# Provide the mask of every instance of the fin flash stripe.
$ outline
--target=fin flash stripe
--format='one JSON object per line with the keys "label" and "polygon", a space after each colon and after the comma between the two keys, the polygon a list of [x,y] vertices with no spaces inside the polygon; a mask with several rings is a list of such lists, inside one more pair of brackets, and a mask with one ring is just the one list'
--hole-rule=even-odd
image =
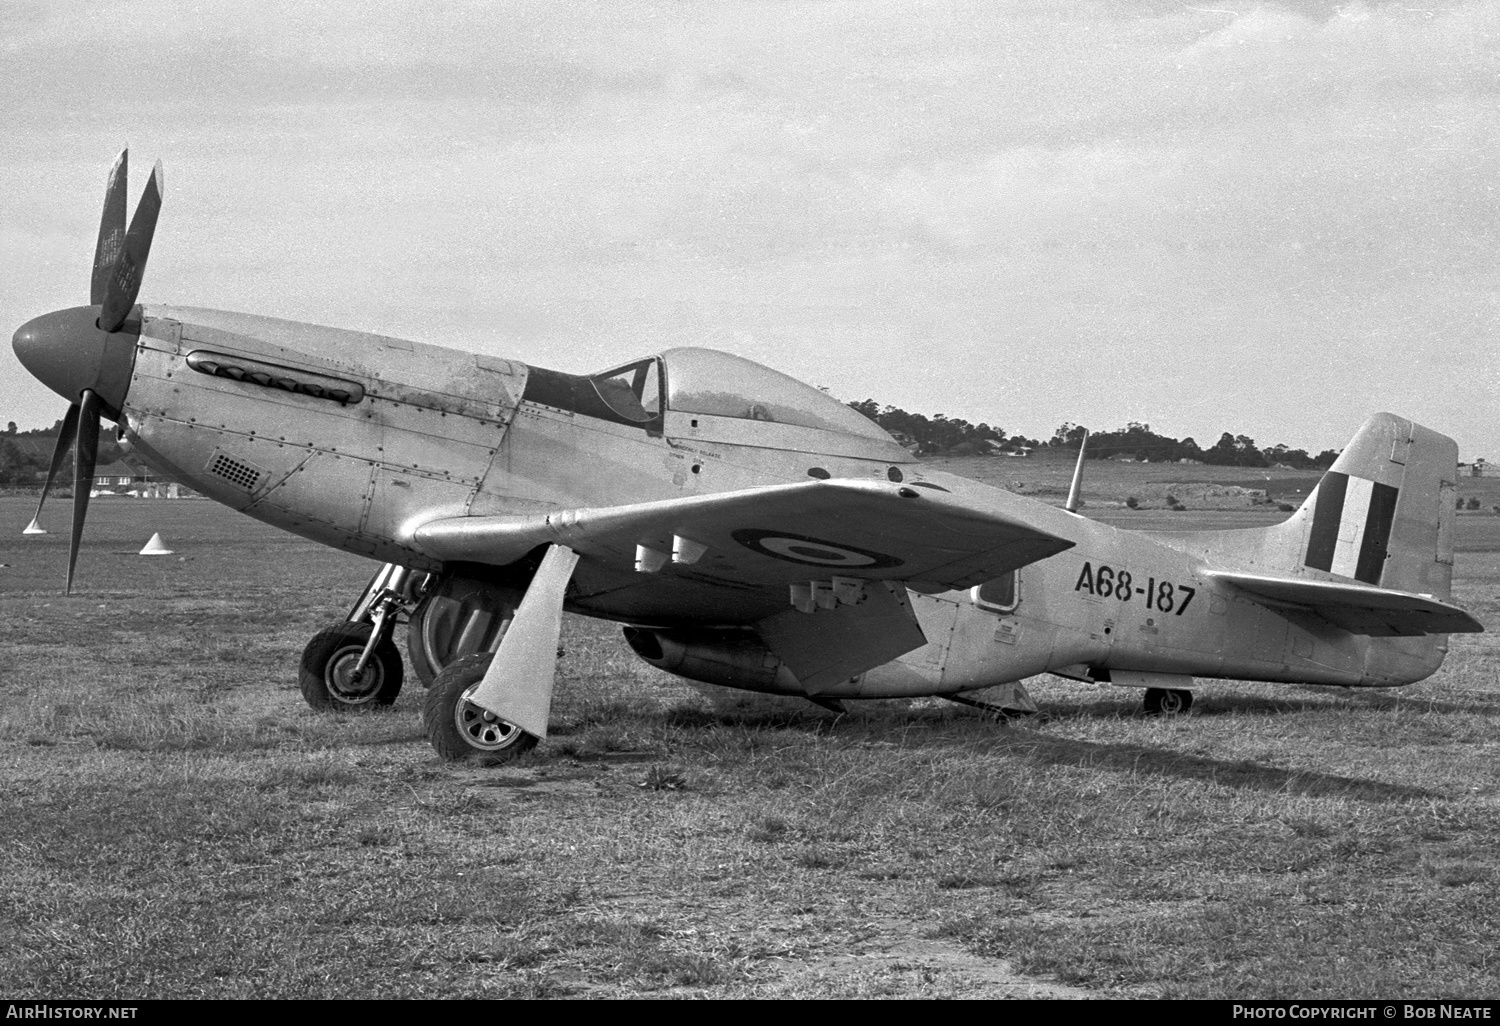
{"label": "fin flash stripe", "polygon": [[1304,565],[1375,585],[1380,584],[1400,489],[1364,478],[1329,471],[1322,479],[1317,490],[1317,499]]}

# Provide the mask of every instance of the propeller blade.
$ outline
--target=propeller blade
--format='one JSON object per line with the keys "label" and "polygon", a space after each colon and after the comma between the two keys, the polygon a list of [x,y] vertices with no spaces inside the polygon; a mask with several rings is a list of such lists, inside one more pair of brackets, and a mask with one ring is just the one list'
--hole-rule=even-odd
{"label": "propeller blade", "polygon": [[118,156],[109,174],[103,211],[100,224],[93,267],[90,304],[97,305],[104,304],[108,288],[108,281],[118,262],[126,234],[126,221],[128,162],[128,146]]}
{"label": "propeller blade", "polygon": [[100,420],[101,398],[92,390],[84,390],[78,409],[77,440],[75,452],[73,514],[68,571],[65,595],[70,593],[93,482],[96,463]]}
{"label": "propeller blade", "polygon": [[162,201],[163,187],[163,165],[158,160],[126,234],[123,248],[109,277],[99,323],[102,329],[109,332],[118,330],[132,309],[139,291]]}
{"label": "propeller blade", "polygon": [[40,526],[39,519],[48,494],[60,470],[64,457],[73,443],[78,423],[79,409],[78,404],[71,404],[66,412],[54,450],[49,472],[33,519],[23,533],[32,534],[47,533]]}

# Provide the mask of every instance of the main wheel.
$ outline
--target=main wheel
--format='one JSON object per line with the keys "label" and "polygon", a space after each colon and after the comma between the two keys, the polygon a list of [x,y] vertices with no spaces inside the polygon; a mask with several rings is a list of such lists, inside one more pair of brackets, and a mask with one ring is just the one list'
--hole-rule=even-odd
{"label": "main wheel", "polygon": [[538,739],[469,701],[468,697],[480,684],[493,657],[492,653],[479,653],[458,658],[439,673],[426,694],[423,713],[424,725],[429,741],[442,758],[452,761],[473,758],[482,765],[494,765],[511,760],[536,746]]}
{"label": "main wheel", "polygon": [[299,682],[302,696],[313,709],[348,710],[389,705],[395,701],[403,683],[404,671],[399,651],[389,638],[378,644],[362,671],[356,674],[354,670],[373,630],[371,623],[345,622],[323,630],[313,637],[304,650],[300,666]]}
{"label": "main wheel", "polygon": [[1144,707],[1146,712],[1151,715],[1173,716],[1185,714],[1189,711],[1193,703],[1193,693],[1188,689],[1171,689],[1147,688],[1144,697]]}

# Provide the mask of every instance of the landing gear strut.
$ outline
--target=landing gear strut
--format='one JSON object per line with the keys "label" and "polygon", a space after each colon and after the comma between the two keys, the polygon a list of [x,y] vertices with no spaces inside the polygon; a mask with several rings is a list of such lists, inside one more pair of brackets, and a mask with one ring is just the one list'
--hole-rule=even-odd
{"label": "landing gear strut", "polygon": [[1144,709],[1148,715],[1161,716],[1174,716],[1186,714],[1193,704],[1193,695],[1190,690],[1177,689],[1147,688],[1144,695]]}
{"label": "landing gear strut", "polygon": [[300,678],[302,694],[315,709],[343,709],[387,705],[395,700],[403,679],[402,661],[390,633],[403,616],[408,622],[407,647],[416,674],[430,688],[423,704],[425,730],[434,748],[447,760],[475,758],[488,765],[508,760],[535,746],[547,734],[563,609],[578,554],[562,544],[552,544],[486,580],[452,574],[439,579],[387,563],[375,576],[345,621],[318,633],[304,650]]}
{"label": "landing gear strut", "polygon": [[396,699],[403,682],[404,672],[400,654],[391,637],[398,617],[420,598],[428,576],[387,563],[374,577],[344,622],[333,625],[314,636],[303,651],[298,680],[303,697],[311,707],[321,710],[349,710],[389,705]]}

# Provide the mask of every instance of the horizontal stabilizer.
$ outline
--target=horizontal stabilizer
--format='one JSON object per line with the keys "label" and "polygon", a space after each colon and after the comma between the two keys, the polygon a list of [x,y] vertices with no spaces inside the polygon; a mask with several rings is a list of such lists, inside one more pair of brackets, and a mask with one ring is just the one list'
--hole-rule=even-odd
{"label": "horizontal stabilizer", "polygon": [[1257,598],[1275,604],[1308,608],[1342,629],[1354,634],[1372,636],[1409,636],[1482,632],[1484,627],[1462,608],[1426,595],[1338,582],[1265,576],[1225,571],[1208,571],[1207,576],[1214,580],[1229,583]]}
{"label": "horizontal stabilizer", "polygon": [[852,578],[931,582],[951,589],[967,588],[1071,547],[1074,543],[997,510],[975,506],[947,493],[858,480],[820,480],[617,506],[573,509],[523,516],[474,516],[438,519],[415,528],[413,542],[436,559],[507,565],[543,544],[565,544],[587,559],[641,572],[671,572],[679,567],[703,578],[757,587],[780,587],[835,575]]}

